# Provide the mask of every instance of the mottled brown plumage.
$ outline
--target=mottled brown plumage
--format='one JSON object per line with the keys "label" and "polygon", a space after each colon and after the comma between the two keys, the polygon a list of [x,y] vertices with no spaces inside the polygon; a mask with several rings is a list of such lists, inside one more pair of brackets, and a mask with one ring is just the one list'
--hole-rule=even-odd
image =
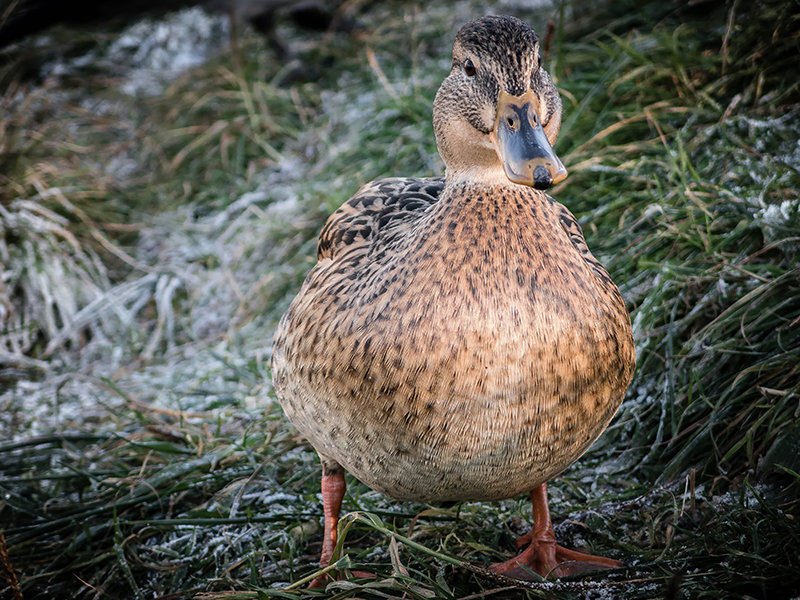
{"label": "mottled brown plumage", "polygon": [[[320,237],[317,262],[281,322],[275,336],[273,363],[275,389],[288,417],[321,455],[324,477],[339,477],[344,468],[372,488],[399,499],[424,501],[495,500],[532,491],[574,462],[602,432],[617,409],[632,376],[635,361],[629,318],[618,289],[587,247],[577,221],[567,209],[539,190],[567,175],[550,147],[557,136],[562,112],[558,94],[538,60],[538,39],[528,25],[509,17],[488,17],[466,25],[455,39],[453,67],[434,101],[434,130],[447,170],[445,178],[392,178],[369,183],[329,218]],[[537,140],[520,149],[521,130]],[[336,522],[326,509],[326,530]],[[527,172],[518,176],[513,163]]]}

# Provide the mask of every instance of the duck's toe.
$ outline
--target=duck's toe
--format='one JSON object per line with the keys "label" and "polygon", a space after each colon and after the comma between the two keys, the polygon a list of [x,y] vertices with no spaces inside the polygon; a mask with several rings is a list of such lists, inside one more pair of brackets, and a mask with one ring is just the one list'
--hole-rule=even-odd
{"label": "duck's toe", "polygon": [[494,572],[515,579],[526,580],[551,579],[577,575],[590,571],[623,567],[623,563],[613,559],[596,556],[564,548],[551,540],[540,540],[532,539],[529,545],[518,555],[504,562],[491,564],[490,569]]}

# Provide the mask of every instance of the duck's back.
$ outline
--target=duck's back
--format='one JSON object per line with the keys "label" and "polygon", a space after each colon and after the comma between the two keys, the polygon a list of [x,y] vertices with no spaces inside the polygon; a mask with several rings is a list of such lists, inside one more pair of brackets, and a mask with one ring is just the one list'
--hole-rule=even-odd
{"label": "duck's back", "polygon": [[634,362],[629,320],[617,288],[586,247],[578,224],[566,209],[542,193],[520,186],[474,189],[445,185],[442,179],[388,179],[368,185],[330,217],[320,237],[319,260],[281,322],[275,339],[273,369],[276,391],[289,417],[323,457],[336,461],[369,486],[400,499],[436,500],[497,499],[527,491],[564,469],[581,454],[608,424],[630,380]]}

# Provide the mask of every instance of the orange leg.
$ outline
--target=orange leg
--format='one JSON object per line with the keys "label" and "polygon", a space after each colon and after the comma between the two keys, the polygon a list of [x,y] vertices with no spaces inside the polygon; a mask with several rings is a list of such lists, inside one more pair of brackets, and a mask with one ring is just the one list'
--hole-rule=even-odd
{"label": "orange leg", "polygon": [[494,572],[518,579],[531,580],[535,578],[529,570],[545,578],[555,578],[574,575],[593,570],[621,567],[622,563],[612,559],[595,556],[563,548],[556,543],[553,527],[549,511],[546,484],[542,484],[530,492],[533,512],[533,526],[530,532],[517,540],[517,547],[528,546],[520,554],[504,562],[492,564],[489,568]]}
{"label": "orange leg", "polygon": [[[329,472],[324,469],[321,483],[324,517],[324,529],[322,550],[320,560],[320,567],[327,567],[330,563],[337,541],[337,528],[342,502],[346,488],[344,473],[341,469]],[[325,585],[324,579],[318,578],[311,583],[310,587],[321,587]]]}

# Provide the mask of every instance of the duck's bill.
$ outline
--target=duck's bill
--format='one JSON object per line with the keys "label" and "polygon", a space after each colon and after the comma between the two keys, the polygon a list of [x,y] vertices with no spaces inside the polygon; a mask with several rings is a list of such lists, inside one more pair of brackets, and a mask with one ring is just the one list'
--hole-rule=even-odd
{"label": "duck's bill", "polygon": [[510,181],[544,190],[564,180],[567,176],[567,171],[550,144],[542,126],[538,111],[539,105],[538,98],[531,89],[521,96],[513,96],[504,91],[500,92],[494,129],[490,136],[503,165],[506,175]]}

